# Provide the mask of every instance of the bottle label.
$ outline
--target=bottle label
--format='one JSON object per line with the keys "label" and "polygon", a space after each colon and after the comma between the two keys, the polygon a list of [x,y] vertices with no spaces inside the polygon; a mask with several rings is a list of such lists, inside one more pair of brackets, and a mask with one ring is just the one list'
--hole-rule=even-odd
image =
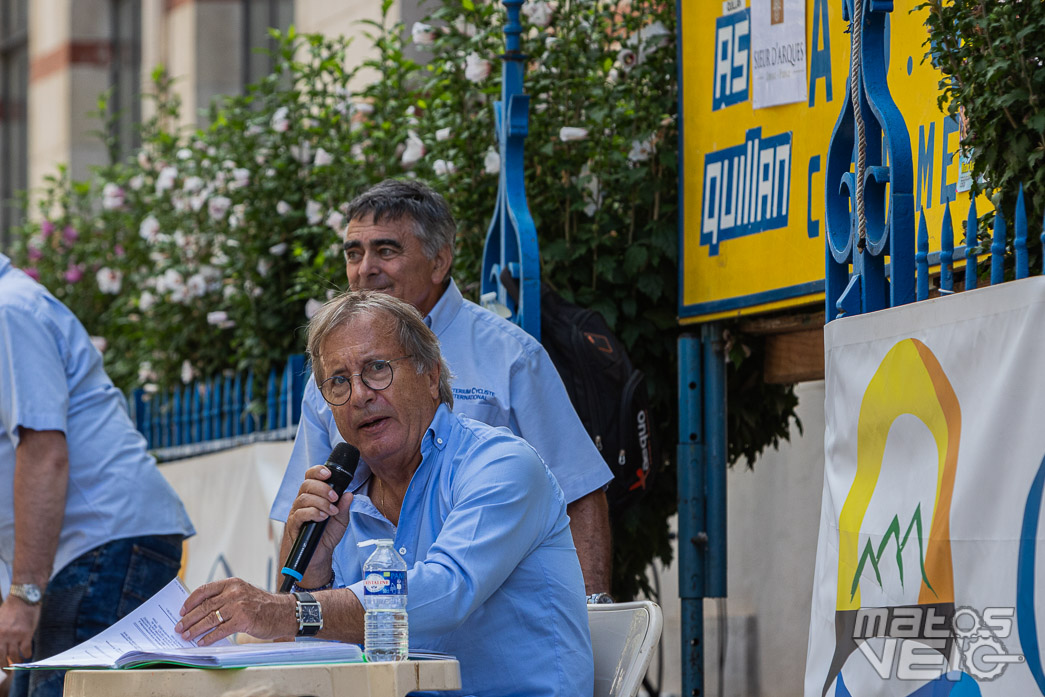
{"label": "bottle label", "polygon": [[385,571],[381,572],[369,572],[364,579],[364,589],[365,595],[402,595],[407,593],[406,571]]}

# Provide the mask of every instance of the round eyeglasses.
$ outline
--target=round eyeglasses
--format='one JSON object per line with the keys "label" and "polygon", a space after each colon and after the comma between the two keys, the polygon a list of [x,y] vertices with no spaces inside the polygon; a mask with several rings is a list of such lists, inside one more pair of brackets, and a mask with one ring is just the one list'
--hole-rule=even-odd
{"label": "round eyeglasses", "polygon": [[414,357],[411,354],[397,358],[388,360],[381,359],[373,360],[365,364],[361,372],[349,375],[334,375],[326,379],[319,385],[319,389],[324,399],[332,406],[341,406],[347,403],[351,397],[352,391],[352,377],[359,376],[366,387],[375,391],[380,391],[389,387],[393,379],[392,362]]}

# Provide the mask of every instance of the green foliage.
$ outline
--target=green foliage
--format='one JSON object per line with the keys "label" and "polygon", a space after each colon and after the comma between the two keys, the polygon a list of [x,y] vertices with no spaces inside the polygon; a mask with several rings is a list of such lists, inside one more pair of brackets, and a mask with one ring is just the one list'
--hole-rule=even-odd
{"label": "green foliage", "polygon": [[[961,110],[968,124],[962,137],[962,149],[972,153],[975,190],[986,190],[1010,222],[1021,183],[1024,188],[1029,221],[1041,221],[1045,208],[1045,68],[1041,65],[1045,50],[1045,4],[1038,0],[1013,0],[1009,2],[986,2],[980,0],[928,0],[914,10],[928,9],[926,24],[928,32],[925,58],[941,71],[939,107],[957,119]],[[1040,248],[1036,235],[1031,235],[1031,247]],[[981,235],[987,231],[981,224]]]}
{"label": "green foliage", "polygon": [[[38,277],[83,320],[91,333],[107,339],[106,366],[122,389],[141,384],[155,390],[235,368],[263,373],[302,349],[307,312],[346,284],[339,235],[350,198],[386,177],[422,177],[447,197],[460,224],[454,274],[465,293],[476,296],[484,242],[499,184],[492,104],[499,96],[504,6],[494,1],[433,0],[427,22],[410,28],[388,21],[389,1],[382,20],[364,25],[373,56],[358,68],[345,68],[345,39],[277,32],[276,69],[239,95],[215,102],[201,130],[178,129],[179,104],[162,69],[154,74],[154,116],[142,126],[142,148],[134,158],[96,169],[89,181],[73,182],[61,171],[36,198],[37,218],[24,226],[15,249],[16,262]],[[532,0],[524,6],[523,51],[529,56],[525,78],[531,116],[525,156],[528,203],[539,233],[543,278],[573,302],[600,310],[648,377],[658,437],[670,461],[676,440],[677,103],[674,5],[652,1],[547,3]],[[671,560],[667,521],[677,508],[674,465],[666,461],[646,499],[613,519],[615,594],[625,599],[646,588],[645,570],[653,559]],[[794,404],[771,403],[776,412],[762,414],[737,435],[750,456],[783,435],[777,422]],[[761,394],[736,401],[746,412],[766,408]],[[409,43],[427,53],[427,63],[407,58]]]}

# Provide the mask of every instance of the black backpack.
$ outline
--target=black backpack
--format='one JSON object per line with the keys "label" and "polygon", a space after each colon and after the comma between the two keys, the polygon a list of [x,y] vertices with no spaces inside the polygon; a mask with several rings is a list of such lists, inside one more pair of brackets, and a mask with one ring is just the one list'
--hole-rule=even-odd
{"label": "black backpack", "polygon": [[[571,303],[542,283],[541,296],[541,341],[562,379],[572,403],[583,425],[615,476],[606,491],[611,513],[619,512],[641,499],[650,486],[659,464],[659,450],[653,430],[645,374],[633,367],[622,342],[611,331],[600,313]],[[516,281],[501,275],[509,295],[516,296]]]}

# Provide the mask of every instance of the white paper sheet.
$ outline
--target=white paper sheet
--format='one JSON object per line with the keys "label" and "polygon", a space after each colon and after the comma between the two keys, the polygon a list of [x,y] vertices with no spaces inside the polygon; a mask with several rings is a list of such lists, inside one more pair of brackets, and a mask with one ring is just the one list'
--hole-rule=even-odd
{"label": "white paper sheet", "polygon": [[[173,629],[180,619],[180,610],[189,594],[179,579],[175,579],[131,613],[93,638],[55,656],[32,663],[14,664],[19,668],[115,667],[117,659],[124,654],[133,651],[153,651],[197,646],[196,641],[186,641]],[[217,643],[232,644],[227,638]]]}

